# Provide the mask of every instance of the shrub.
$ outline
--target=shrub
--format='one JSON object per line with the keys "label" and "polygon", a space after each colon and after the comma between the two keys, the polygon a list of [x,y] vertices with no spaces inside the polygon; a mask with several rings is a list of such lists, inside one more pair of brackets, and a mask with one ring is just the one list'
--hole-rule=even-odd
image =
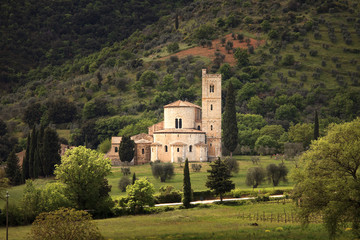
{"label": "shrub", "polygon": [[314,57],[318,55],[318,51],[316,50],[310,50],[309,53],[310,56]]}
{"label": "shrub", "polygon": [[266,175],[264,169],[260,167],[251,167],[253,168],[249,168],[247,173],[246,180],[246,185],[251,186],[254,188],[257,188],[264,180]]}
{"label": "shrub", "polygon": [[130,177],[124,176],[120,179],[119,184],[118,186],[121,191],[124,192],[126,191],[126,187],[131,184],[131,182],[129,178]]}
{"label": "shrub", "polygon": [[122,166],[121,171],[124,176],[130,175],[131,173],[130,168],[128,167],[123,167]]}
{"label": "shrub", "polygon": [[287,54],[284,58],[282,63],[283,63],[284,66],[290,66],[294,65],[295,61],[294,56],[290,54]]}
{"label": "shrub", "polygon": [[155,202],[158,203],[174,203],[181,202],[182,197],[182,193],[180,191],[176,190],[175,190],[173,186],[161,186],[159,190],[160,194],[155,196]]}
{"label": "shrub", "polygon": [[234,158],[226,157],[228,158],[225,158],[224,162],[227,166],[231,174],[232,173],[238,173],[239,171],[239,165],[238,161]]}
{"label": "shrub", "polygon": [[191,167],[194,172],[200,172],[201,168],[202,168],[202,165],[200,164],[191,164]]}
{"label": "shrub", "polygon": [[52,212],[45,213],[41,213],[36,219],[32,226],[30,238],[35,240],[39,239],[43,240],[62,239],[103,239],[97,227],[93,223],[90,214],[84,211],[80,211],[73,209],[62,208]]}
{"label": "shrub", "polygon": [[179,49],[179,44],[177,42],[173,42],[175,43],[172,43],[167,46],[167,50],[169,53],[173,53],[178,51]]}

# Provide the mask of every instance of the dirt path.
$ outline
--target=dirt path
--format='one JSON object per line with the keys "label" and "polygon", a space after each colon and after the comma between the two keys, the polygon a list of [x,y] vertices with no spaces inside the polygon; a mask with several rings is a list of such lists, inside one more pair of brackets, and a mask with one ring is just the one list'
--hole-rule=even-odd
{"label": "dirt path", "polygon": [[[221,43],[220,39],[216,39],[212,41],[212,46],[211,48],[203,47],[199,46],[184,50],[179,52],[163,58],[164,59],[168,58],[171,56],[178,56],[180,59],[189,55],[197,56],[201,56],[209,58],[212,60],[215,58],[215,53],[217,49],[223,54],[225,55],[225,60],[223,61],[232,65],[235,65],[236,61],[233,55],[233,52],[228,53],[225,48],[225,46],[222,46]],[[245,42],[240,43],[239,40],[233,40],[233,39],[230,34],[229,34],[225,36],[226,38],[226,42],[228,41],[232,41],[233,43],[233,49],[238,48],[247,48],[247,43]],[[265,41],[263,40],[257,40],[250,38],[250,45],[253,45],[255,49],[256,48],[261,45],[265,43]]]}

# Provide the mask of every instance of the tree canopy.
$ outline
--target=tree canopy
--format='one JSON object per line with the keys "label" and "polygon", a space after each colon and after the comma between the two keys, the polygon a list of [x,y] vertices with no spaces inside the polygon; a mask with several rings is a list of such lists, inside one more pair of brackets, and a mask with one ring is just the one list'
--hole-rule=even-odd
{"label": "tree canopy", "polygon": [[100,153],[94,150],[88,149],[83,146],[81,146],[68,150],[62,157],[60,165],[56,165],[55,174],[58,179],[66,185],[67,193],[69,199],[74,202],[74,203],[78,209],[91,209],[98,213],[98,211],[104,211],[109,210],[111,199],[109,195],[111,188],[108,184],[105,177],[110,174],[111,168],[110,160],[106,158]]}
{"label": "tree canopy", "polygon": [[360,228],[359,224],[360,214],[360,124],[360,118],[355,119],[357,120],[342,124],[332,125],[329,129],[327,135],[313,142],[312,143],[309,150],[304,153],[301,158],[298,166],[293,173],[293,177],[296,183],[294,190],[294,198],[300,200],[300,215],[304,223],[309,222],[309,217],[313,214],[321,213],[326,227],[331,237],[334,237],[342,223],[350,222],[358,238],[360,235]]}

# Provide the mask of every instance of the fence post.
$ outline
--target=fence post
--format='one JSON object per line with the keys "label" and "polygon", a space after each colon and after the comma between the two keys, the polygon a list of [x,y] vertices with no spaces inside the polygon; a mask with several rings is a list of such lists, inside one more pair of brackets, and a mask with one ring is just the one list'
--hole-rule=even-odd
{"label": "fence post", "polygon": [[272,224],[272,211],[271,213],[271,217],[270,220]]}

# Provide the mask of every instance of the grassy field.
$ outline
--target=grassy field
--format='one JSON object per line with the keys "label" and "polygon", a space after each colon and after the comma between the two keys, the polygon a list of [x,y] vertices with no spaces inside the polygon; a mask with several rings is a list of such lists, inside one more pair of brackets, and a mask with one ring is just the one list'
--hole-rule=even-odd
{"label": "grassy field", "polygon": [[[138,178],[143,177],[147,177],[151,183],[153,183],[157,192],[161,186],[171,185],[175,187],[175,189],[182,190],[183,180],[183,168],[178,164],[174,164],[175,170],[175,174],[174,178],[163,183],[153,177],[151,172],[151,168],[149,164],[144,165],[130,166],[131,174],[135,173]],[[236,188],[247,190],[251,190],[253,189],[245,184],[246,174],[247,171],[250,167],[257,166],[252,163],[250,156],[235,156],[239,163],[239,172],[234,175],[232,179]],[[207,170],[210,168],[209,163],[201,163],[202,167],[200,172],[195,172],[191,171],[191,183],[194,191],[207,190],[205,183],[208,175]],[[112,185],[111,195],[113,199],[116,199],[127,194],[120,191],[118,187],[118,182],[122,176],[121,167],[113,167],[112,172],[108,177],[109,184]],[[10,198],[8,199],[13,203],[20,201],[25,185],[20,185],[9,189]],[[266,182],[253,191],[261,191],[267,189],[291,189],[294,184],[290,181],[286,183],[281,182],[278,187],[272,187],[272,185]],[[266,168],[267,165],[273,163],[277,164],[281,163],[281,160],[277,160],[268,156],[260,156],[260,166]],[[36,179],[34,182],[37,187],[44,187],[47,183],[55,181],[54,177],[46,179]],[[293,162],[289,161],[283,161],[290,171],[293,167]],[[0,200],[0,207],[4,206],[4,201]],[[190,164],[190,170],[191,168],[191,162]]]}
{"label": "grassy field", "polygon": [[[95,220],[96,223],[105,239],[246,239],[328,239],[328,235],[323,227],[320,223],[312,223],[306,228],[302,228],[301,223],[293,222],[276,221],[249,219],[245,219],[241,216],[261,212],[272,213],[274,216],[285,212],[290,213],[295,211],[293,203],[289,202],[285,204],[276,202],[258,203],[247,202],[242,205],[203,205],[187,210],[176,209],[172,211],[149,215],[127,216],[109,219]],[[30,226],[23,227],[11,227],[9,230],[9,237],[14,240],[21,239],[25,239],[30,230]],[[336,239],[351,239],[350,232],[345,232]],[[0,228],[0,236],[5,236],[5,228]],[[259,226],[251,226],[256,222]]]}

